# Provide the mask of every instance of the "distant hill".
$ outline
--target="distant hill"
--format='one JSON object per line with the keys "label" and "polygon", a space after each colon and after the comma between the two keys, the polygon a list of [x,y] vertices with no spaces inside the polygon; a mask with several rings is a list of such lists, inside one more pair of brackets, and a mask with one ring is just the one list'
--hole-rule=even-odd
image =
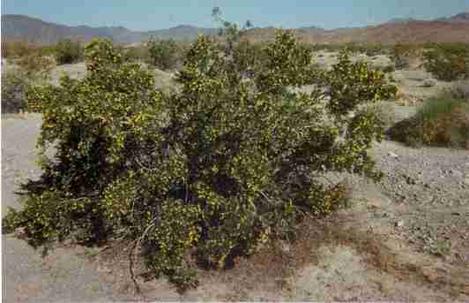
{"label": "distant hill", "polygon": [[[433,20],[395,19],[379,25],[362,27],[327,30],[315,27],[295,29],[297,36],[305,42],[312,43],[327,44],[358,43],[392,44],[397,43],[424,43],[428,42],[445,43],[461,42],[465,43],[469,43],[469,13],[461,13],[448,18]],[[250,31],[248,35],[251,39],[259,41],[272,39],[275,34],[275,29],[271,28],[258,28]]]}
{"label": "distant hill", "polygon": [[143,32],[130,30],[124,27],[102,27],[78,26],[69,26],[47,22],[43,21],[39,19],[21,15],[3,15],[1,19],[2,27],[2,39],[9,40],[24,40],[30,42],[41,44],[50,44],[55,43],[61,39],[66,38],[77,39],[87,41],[95,37],[100,37],[109,38],[119,43],[130,44],[140,42],[147,39],[151,36],[164,39],[171,38],[178,40],[186,40],[194,39],[199,33],[206,34],[216,34],[216,29],[198,27],[187,25],[180,25],[172,28],[166,29]]}
{"label": "distant hill", "polygon": [[443,21],[455,23],[469,23],[469,12],[463,12],[448,18],[443,18],[439,19],[439,21]]}
{"label": "distant hill", "polygon": [[[312,26],[299,28],[294,30],[301,40],[310,43],[336,44],[353,42],[358,43],[368,43],[391,44],[399,42],[404,43],[449,42],[462,42],[469,43],[469,12],[464,12],[451,17],[434,20],[393,19],[388,22],[374,26],[328,30]],[[1,19],[2,25],[2,40],[22,40],[42,44],[50,44],[64,38],[80,39],[86,41],[94,37],[107,37],[119,43],[129,44],[142,42],[152,36],[159,38],[172,38],[178,40],[192,40],[200,33],[212,35],[216,34],[217,30],[213,28],[204,28],[188,25],[181,25],[167,29],[148,31],[133,31],[123,27],[107,27],[67,26],[43,21],[39,19],[21,15],[3,15]],[[248,31],[247,37],[253,40],[260,41],[271,39],[274,35],[276,29],[272,27],[265,28],[255,28]]]}

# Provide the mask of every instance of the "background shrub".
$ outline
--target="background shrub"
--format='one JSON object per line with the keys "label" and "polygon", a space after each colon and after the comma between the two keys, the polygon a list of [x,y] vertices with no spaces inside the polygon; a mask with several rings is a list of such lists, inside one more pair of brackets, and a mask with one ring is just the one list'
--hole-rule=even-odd
{"label": "background shrub", "polygon": [[148,47],[144,45],[140,45],[136,46],[133,46],[125,47],[123,51],[124,56],[127,61],[145,62],[149,62],[150,61],[150,57]]}
{"label": "background shrub", "polygon": [[55,45],[54,53],[57,64],[68,64],[77,62],[82,59],[83,52],[83,48],[79,41],[73,41],[69,39],[64,39],[60,41]]}
{"label": "background shrub", "polygon": [[391,52],[391,59],[393,62],[396,69],[402,69],[407,68],[415,61],[416,61],[419,56],[419,47],[415,45],[407,44],[402,44],[398,43],[392,47]]}
{"label": "background shrub", "polygon": [[1,45],[2,49],[2,57],[11,59],[18,58],[28,55],[32,54],[38,50],[38,48],[36,45],[22,41],[2,41]]}
{"label": "background shrub", "polygon": [[41,55],[39,52],[35,52],[22,57],[15,62],[25,74],[29,76],[35,76],[48,77],[49,73],[55,64],[53,58],[46,56]]}
{"label": "background shrub", "polygon": [[15,60],[17,65],[14,67],[5,67],[6,70],[2,70],[2,92],[1,97],[2,113],[17,113],[27,109],[26,102],[26,94],[28,90],[33,83],[38,83],[48,79],[50,71],[54,63],[53,59],[49,57],[41,56],[37,50]]}
{"label": "background shrub", "polygon": [[17,113],[26,109],[25,93],[29,85],[28,79],[26,75],[20,72],[16,71],[10,71],[6,72],[2,72],[1,109],[2,113]]}
{"label": "background shrub", "polygon": [[469,78],[469,46],[460,44],[455,45],[451,44],[442,44],[440,45],[436,45],[425,53],[425,68],[430,72],[438,79],[446,81],[451,81],[461,79]]}
{"label": "background shrub", "polygon": [[459,81],[454,83],[452,88],[450,89],[448,93],[455,98],[461,99],[465,99],[469,100],[469,81],[465,80],[467,81]]}
{"label": "background shrub", "polygon": [[[366,105],[391,97],[397,89],[388,85],[382,72],[369,69],[368,65],[361,62],[353,63],[346,52],[341,54],[338,63],[330,71],[313,74],[310,49],[300,46],[290,32],[279,32],[275,40],[262,49],[263,64],[240,64],[233,53],[238,42],[230,38],[228,46],[204,36],[198,38],[187,53],[184,65],[178,76],[180,90],[166,95],[155,89],[152,74],[137,64],[125,62],[123,56],[109,41],[95,40],[85,48],[88,74],[81,81],[63,77],[60,87],[46,85],[35,87],[28,95],[28,105],[42,113],[43,121],[39,145],[44,150],[53,143],[56,149],[53,161],[43,160],[44,174],[38,182],[26,184],[25,208],[21,211],[10,211],[3,222],[5,233],[22,226],[30,244],[37,246],[70,238],[83,243],[98,243],[118,237],[132,241],[155,277],[164,274],[181,288],[197,285],[193,263],[222,269],[237,256],[253,254],[262,243],[277,238],[292,238],[296,224],[304,214],[320,216],[335,211],[344,201],[345,188],[340,184],[326,184],[319,176],[326,171],[348,171],[379,177],[367,152],[374,140],[382,139],[382,123]],[[307,94],[298,89],[306,82],[314,82],[318,88]],[[248,78],[245,70],[260,67]]]}
{"label": "background shrub", "polygon": [[182,56],[181,55],[182,51],[173,39],[162,39],[160,40],[150,39],[147,43],[148,50],[149,54],[150,64],[158,68],[165,70],[172,69],[176,68],[181,61]]}

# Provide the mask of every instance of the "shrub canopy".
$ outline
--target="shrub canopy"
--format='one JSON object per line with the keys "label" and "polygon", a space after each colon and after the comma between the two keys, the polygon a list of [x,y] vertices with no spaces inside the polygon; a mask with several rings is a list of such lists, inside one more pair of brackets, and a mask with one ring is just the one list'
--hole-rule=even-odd
{"label": "shrub canopy", "polygon": [[[44,149],[53,144],[56,149],[54,158],[43,162],[44,173],[41,180],[27,185],[28,192],[23,211],[11,211],[4,221],[5,231],[23,226],[30,243],[36,246],[68,238],[88,243],[98,243],[115,238],[127,238],[140,246],[147,265],[156,276],[164,274],[181,287],[194,286],[193,260],[210,267],[223,267],[238,255],[249,255],[268,239],[292,236],[296,222],[305,214],[324,215],[338,207],[344,198],[344,188],[339,184],[325,184],[320,177],[325,171],[347,171],[377,176],[367,152],[373,141],[382,137],[382,128],[379,121],[366,105],[392,96],[397,89],[386,84],[383,72],[370,70],[365,63],[352,63],[345,52],[331,71],[319,72],[312,66],[310,50],[299,45],[290,32],[279,32],[275,40],[262,50],[263,64],[246,64],[245,57],[231,52],[243,49],[222,47],[212,39],[202,36],[196,40],[187,54],[184,66],[178,75],[179,92],[166,95],[155,89],[151,73],[135,63],[126,63],[108,40],[94,40],[85,49],[88,72],[82,81],[63,77],[60,87],[47,86],[37,87],[28,97],[30,106],[44,114],[39,145]],[[297,88],[312,83],[315,88],[308,94]]]}

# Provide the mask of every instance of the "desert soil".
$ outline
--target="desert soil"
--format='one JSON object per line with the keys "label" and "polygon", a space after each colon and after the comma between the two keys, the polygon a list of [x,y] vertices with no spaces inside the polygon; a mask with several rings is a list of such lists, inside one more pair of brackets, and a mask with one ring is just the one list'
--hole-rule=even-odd
{"label": "desert soil", "polygon": [[[350,186],[350,206],[324,219],[307,219],[299,228],[298,239],[292,243],[278,242],[263,248],[254,257],[237,259],[235,268],[222,271],[209,271],[199,270],[200,286],[181,295],[164,279],[144,281],[144,268],[138,263],[135,270],[142,293],[137,294],[129,275],[128,264],[129,246],[125,243],[117,243],[102,247],[89,248],[67,244],[59,244],[46,257],[12,235],[3,235],[3,299],[7,302],[93,302],[135,300],[256,300],[328,301],[332,300],[469,301],[469,151],[428,147],[415,149],[390,141],[375,144],[371,152],[384,176],[381,182],[375,183],[359,176],[335,175]],[[36,157],[35,142],[39,132],[41,117],[35,114],[2,116],[2,216],[7,207],[21,208],[20,196],[16,194],[19,184],[29,178],[38,178],[40,171],[35,163]],[[421,88],[421,82],[429,76],[420,71],[397,71],[394,76],[408,97],[423,98],[434,93],[435,88]],[[402,119],[414,113],[416,107],[392,105],[396,119]],[[70,70],[79,78],[85,66],[65,66],[66,72]],[[170,85],[169,75],[161,75],[166,81],[165,85]],[[61,71],[53,71],[53,82]],[[445,88],[445,83],[436,83],[437,88]]]}

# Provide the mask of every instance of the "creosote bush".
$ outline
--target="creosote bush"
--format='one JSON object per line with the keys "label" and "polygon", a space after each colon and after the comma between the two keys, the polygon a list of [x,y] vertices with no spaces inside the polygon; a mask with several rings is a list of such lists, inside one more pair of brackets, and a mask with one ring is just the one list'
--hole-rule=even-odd
{"label": "creosote bush", "polygon": [[[374,140],[382,139],[382,125],[367,105],[392,96],[396,89],[386,83],[384,73],[369,69],[365,63],[352,63],[345,52],[331,71],[313,74],[310,50],[299,45],[290,32],[279,32],[275,40],[262,49],[263,64],[246,63],[245,57],[232,52],[243,48],[225,47],[205,36],[199,37],[189,50],[178,78],[181,88],[176,93],[166,94],[154,89],[152,74],[135,63],[126,63],[109,41],[96,39],[85,48],[88,73],[82,81],[63,77],[60,87],[46,86],[36,87],[28,96],[28,105],[44,114],[39,145],[44,150],[53,144],[57,150],[53,159],[43,158],[44,173],[40,181],[25,184],[26,196],[23,211],[11,210],[3,221],[4,231],[10,232],[21,226],[31,245],[39,246],[66,239],[74,239],[81,243],[94,244],[119,238],[134,241],[154,277],[165,275],[182,289],[198,284],[192,264],[200,264],[210,268],[223,268],[237,256],[253,254],[264,242],[274,239],[294,237],[296,223],[306,214],[316,216],[326,215],[340,207],[345,198],[345,187],[340,184],[326,184],[320,174],[329,171],[347,171],[379,177],[367,152]],[[311,94],[292,89],[313,81],[317,88]]]}
{"label": "creosote bush", "polygon": [[465,79],[469,78],[469,46],[462,44],[441,44],[439,45],[435,45],[425,53],[425,67],[430,72],[438,79],[446,81]]}

